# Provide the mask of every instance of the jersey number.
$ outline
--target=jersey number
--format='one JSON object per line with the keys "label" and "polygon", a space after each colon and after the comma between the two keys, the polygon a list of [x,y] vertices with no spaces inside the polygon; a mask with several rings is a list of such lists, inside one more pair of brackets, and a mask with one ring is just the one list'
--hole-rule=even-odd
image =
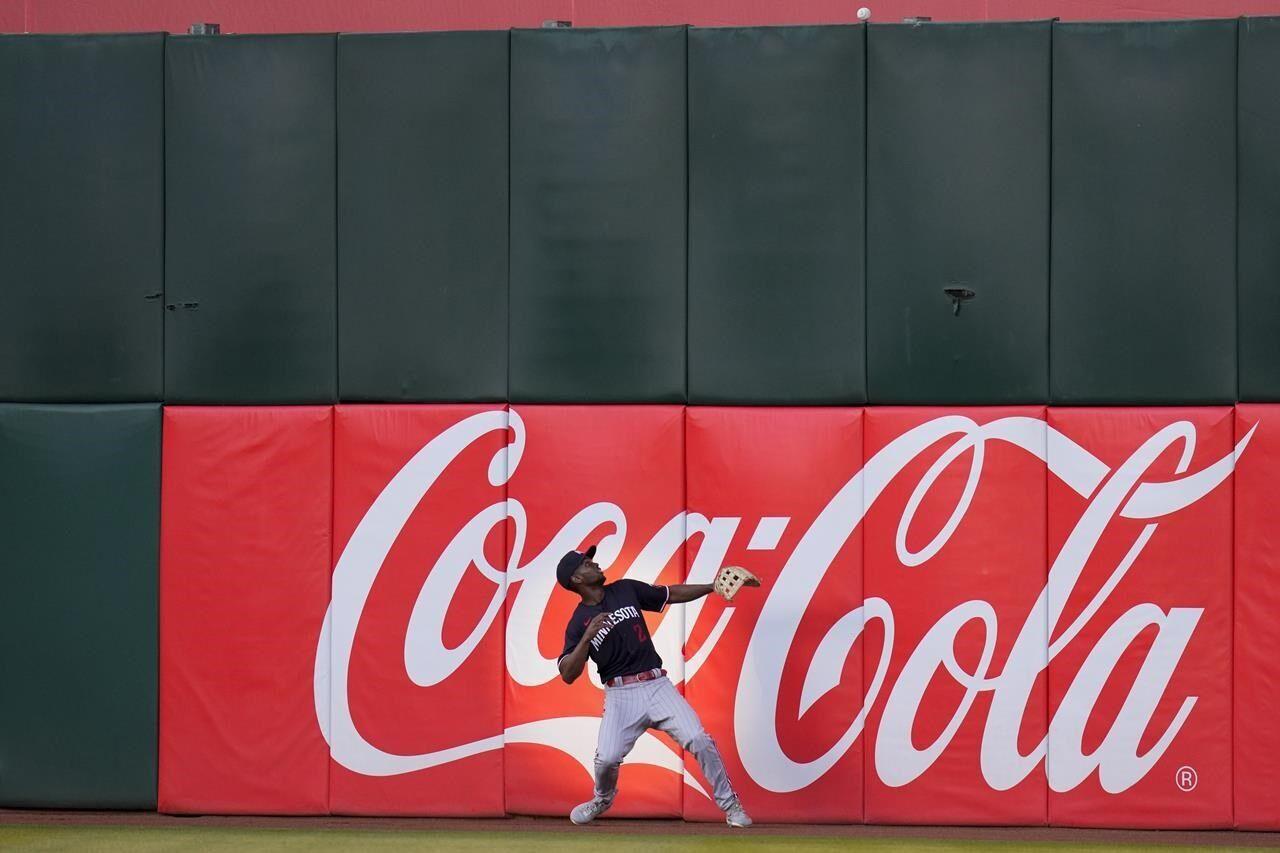
{"label": "jersey number", "polygon": [[645,633],[643,624],[633,624],[633,629],[636,634],[638,641],[643,642],[648,639]]}

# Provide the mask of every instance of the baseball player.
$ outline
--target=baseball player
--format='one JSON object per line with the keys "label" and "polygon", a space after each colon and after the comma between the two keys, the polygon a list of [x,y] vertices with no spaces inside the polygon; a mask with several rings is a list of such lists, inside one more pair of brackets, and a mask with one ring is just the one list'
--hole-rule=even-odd
{"label": "baseball player", "polygon": [[[595,545],[582,552],[570,551],[557,565],[557,582],[582,598],[566,627],[565,644],[557,664],[563,681],[570,684],[583,673],[588,657],[596,663],[601,681],[605,686],[605,697],[596,753],[594,798],[574,808],[569,817],[574,824],[585,825],[609,809],[615,797],[620,764],[643,732],[652,727],[662,730],[695,756],[730,827],[749,827],[752,823],[732,788],[716,746],[692,708],[667,678],[640,610],[659,612],[668,604],[691,602],[714,591],[715,584],[656,586],[627,578],[606,584],[604,574],[594,559]],[[758,585],[757,579],[740,569],[748,585]]]}

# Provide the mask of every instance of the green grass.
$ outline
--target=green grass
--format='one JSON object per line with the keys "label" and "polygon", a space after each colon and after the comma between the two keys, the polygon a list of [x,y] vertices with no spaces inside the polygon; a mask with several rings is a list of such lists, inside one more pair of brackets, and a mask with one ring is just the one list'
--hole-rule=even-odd
{"label": "green grass", "polygon": [[[32,826],[0,825],[0,851],[103,851],[107,853],[170,851],[297,851],[320,853],[328,851],[491,851],[577,853],[667,853],[673,851],[768,853],[824,853],[828,851],[853,851],[857,853],[905,853],[918,850],[927,853],[975,853],[986,850],[1013,851],[1052,851],[1056,853],[1128,853],[1191,850],[1187,847],[1056,843],[1021,843],[997,841],[906,839],[863,839],[846,837],[752,836],[749,831],[737,836],[626,835],[583,832],[488,832],[388,830],[317,830],[278,828]],[[1214,850],[1243,850],[1247,848],[1219,847]]]}

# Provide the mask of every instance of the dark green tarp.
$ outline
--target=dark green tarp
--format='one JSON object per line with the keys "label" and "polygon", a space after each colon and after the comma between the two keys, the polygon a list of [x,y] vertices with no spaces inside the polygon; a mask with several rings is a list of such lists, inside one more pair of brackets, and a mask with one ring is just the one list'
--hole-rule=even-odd
{"label": "dark green tarp", "polygon": [[172,37],[166,44],[166,257],[165,392],[168,401],[236,403],[328,402],[336,398],[335,120],[335,36],[267,36]]}
{"label": "dark green tarp", "polygon": [[0,36],[0,400],[105,402],[159,400],[162,389],[163,196],[163,35]]}
{"label": "dark green tarp", "polygon": [[1050,331],[1051,396],[1054,402],[1150,404],[1230,402],[1236,395],[1235,225],[1236,221],[1236,21],[1061,24],[1053,28],[1053,158]]}
{"label": "dark green tarp", "polygon": [[154,809],[156,801],[157,677],[157,600],[161,417],[159,404],[62,406],[6,404],[0,406],[0,620],[0,806]]}
{"label": "dark green tarp", "polygon": [[864,27],[829,27],[694,29],[689,32],[689,397],[691,403],[854,403],[866,400],[864,361]]}
{"label": "dark green tarp", "polygon": [[1240,20],[1239,61],[1239,256],[1239,398],[1250,401],[1280,401],[1280,88],[1280,18],[1252,19]]}
{"label": "dark green tarp", "polygon": [[506,400],[507,386],[508,140],[508,33],[499,31],[339,36],[338,44],[339,393],[342,400],[437,401]]}
{"label": "dark green tarp", "polygon": [[512,400],[559,402],[677,402],[685,400],[686,234],[686,31],[683,27],[616,30],[554,29],[511,32],[511,212],[509,384]]}
{"label": "dark green tarp", "polygon": [[[869,397],[873,403],[1044,403],[1048,393],[1050,23],[871,26],[868,32],[867,368]],[[972,293],[957,314],[949,288]]]}

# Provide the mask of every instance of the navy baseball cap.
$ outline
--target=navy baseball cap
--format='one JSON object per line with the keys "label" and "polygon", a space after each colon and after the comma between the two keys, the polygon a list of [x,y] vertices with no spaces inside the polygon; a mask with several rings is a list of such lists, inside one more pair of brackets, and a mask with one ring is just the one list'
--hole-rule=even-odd
{"label": "navy baseball cap", "polygon": [[574,551],[568,552],[559,562],[557,569],[557,579],[561,586],[567,589],[571,589],[570,580],[573,574],[585,560],[593,558],[596,552],[596,545],[591,545],[582,552]]}

